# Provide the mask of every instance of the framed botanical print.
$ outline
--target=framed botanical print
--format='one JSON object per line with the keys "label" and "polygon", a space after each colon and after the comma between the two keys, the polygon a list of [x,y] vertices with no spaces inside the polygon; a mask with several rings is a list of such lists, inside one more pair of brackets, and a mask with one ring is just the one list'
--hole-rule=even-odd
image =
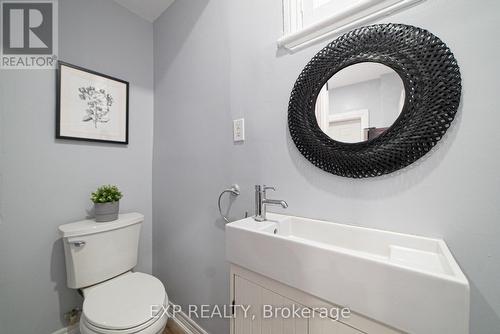
{"label": "framed botanical print", "polygon": [[128,144],[129,92],[129,82],[73,65],[58,61],[57,86],[56,136],[55,138]]}

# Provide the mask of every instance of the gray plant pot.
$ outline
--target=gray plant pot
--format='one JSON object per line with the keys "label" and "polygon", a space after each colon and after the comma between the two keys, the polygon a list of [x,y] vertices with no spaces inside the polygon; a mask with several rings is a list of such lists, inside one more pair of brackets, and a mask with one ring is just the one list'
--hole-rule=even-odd
{"label": "gray plant pot", "polygon": [[115,201],[117,202],[99,203],[95,203],[95,221],[98,222],[106,222],[113,221],[117,219],[118,219],[119,207],[119,201]]}

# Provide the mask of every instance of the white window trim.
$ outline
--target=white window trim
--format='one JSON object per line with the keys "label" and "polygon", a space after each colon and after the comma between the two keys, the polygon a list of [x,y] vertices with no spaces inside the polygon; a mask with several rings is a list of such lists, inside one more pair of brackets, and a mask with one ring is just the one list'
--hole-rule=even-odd
{"label": "white window trim", "polygon": [[302,15],[301,11],[302,5],[302,0],[283,0],[283,14],[284,32],[297,31],[301,29],[302,25]]}
{"label": "white window trim", "polygon": [[[298,28],[302,26],[302,18],[300,14],[300,10],[303,0],[283,0],[284,32],[286,34],[277,41],[279,48],[284,48],[291,52],[297,51],[321,40],[326,39],[384,17],[390,16],[395,13],[416,5],[426,0],[362,0],[327,18],[302,29],[295,31]],[[296,32],[289,33],[291,30]]]}

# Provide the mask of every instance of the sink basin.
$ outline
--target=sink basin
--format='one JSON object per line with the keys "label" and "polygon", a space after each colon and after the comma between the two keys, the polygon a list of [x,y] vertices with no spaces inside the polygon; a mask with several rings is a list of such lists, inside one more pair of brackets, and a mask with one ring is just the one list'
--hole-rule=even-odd
{"label": "sink basin", "polygon": [[226,225],[226,257],[229,262],[276,280],[334,304],[349,307],[352,311],[393,327],[405,332],[419,334],[440,334],[445,333],[464,334],[469,333],[469,284],[444,241],[442,240],[302,218],[268,213],[268,221],[258,222],[251,217]]}

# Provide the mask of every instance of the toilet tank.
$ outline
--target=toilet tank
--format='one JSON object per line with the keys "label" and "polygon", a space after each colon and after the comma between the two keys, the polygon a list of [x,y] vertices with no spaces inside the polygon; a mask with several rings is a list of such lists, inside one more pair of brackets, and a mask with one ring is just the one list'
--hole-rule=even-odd
{"label": "toilet tank", "polygon": [[120,214],[118,219],[112,222],[98,223],[93,220],[84,220],[59,226],[59,232],[63,239],[67,276],[67,283],[68,287],[77,289],[93,285],[104,281],[128,271],[135,267],[137,263],[138,248],[141,224],[145,217],[138,213]]}

